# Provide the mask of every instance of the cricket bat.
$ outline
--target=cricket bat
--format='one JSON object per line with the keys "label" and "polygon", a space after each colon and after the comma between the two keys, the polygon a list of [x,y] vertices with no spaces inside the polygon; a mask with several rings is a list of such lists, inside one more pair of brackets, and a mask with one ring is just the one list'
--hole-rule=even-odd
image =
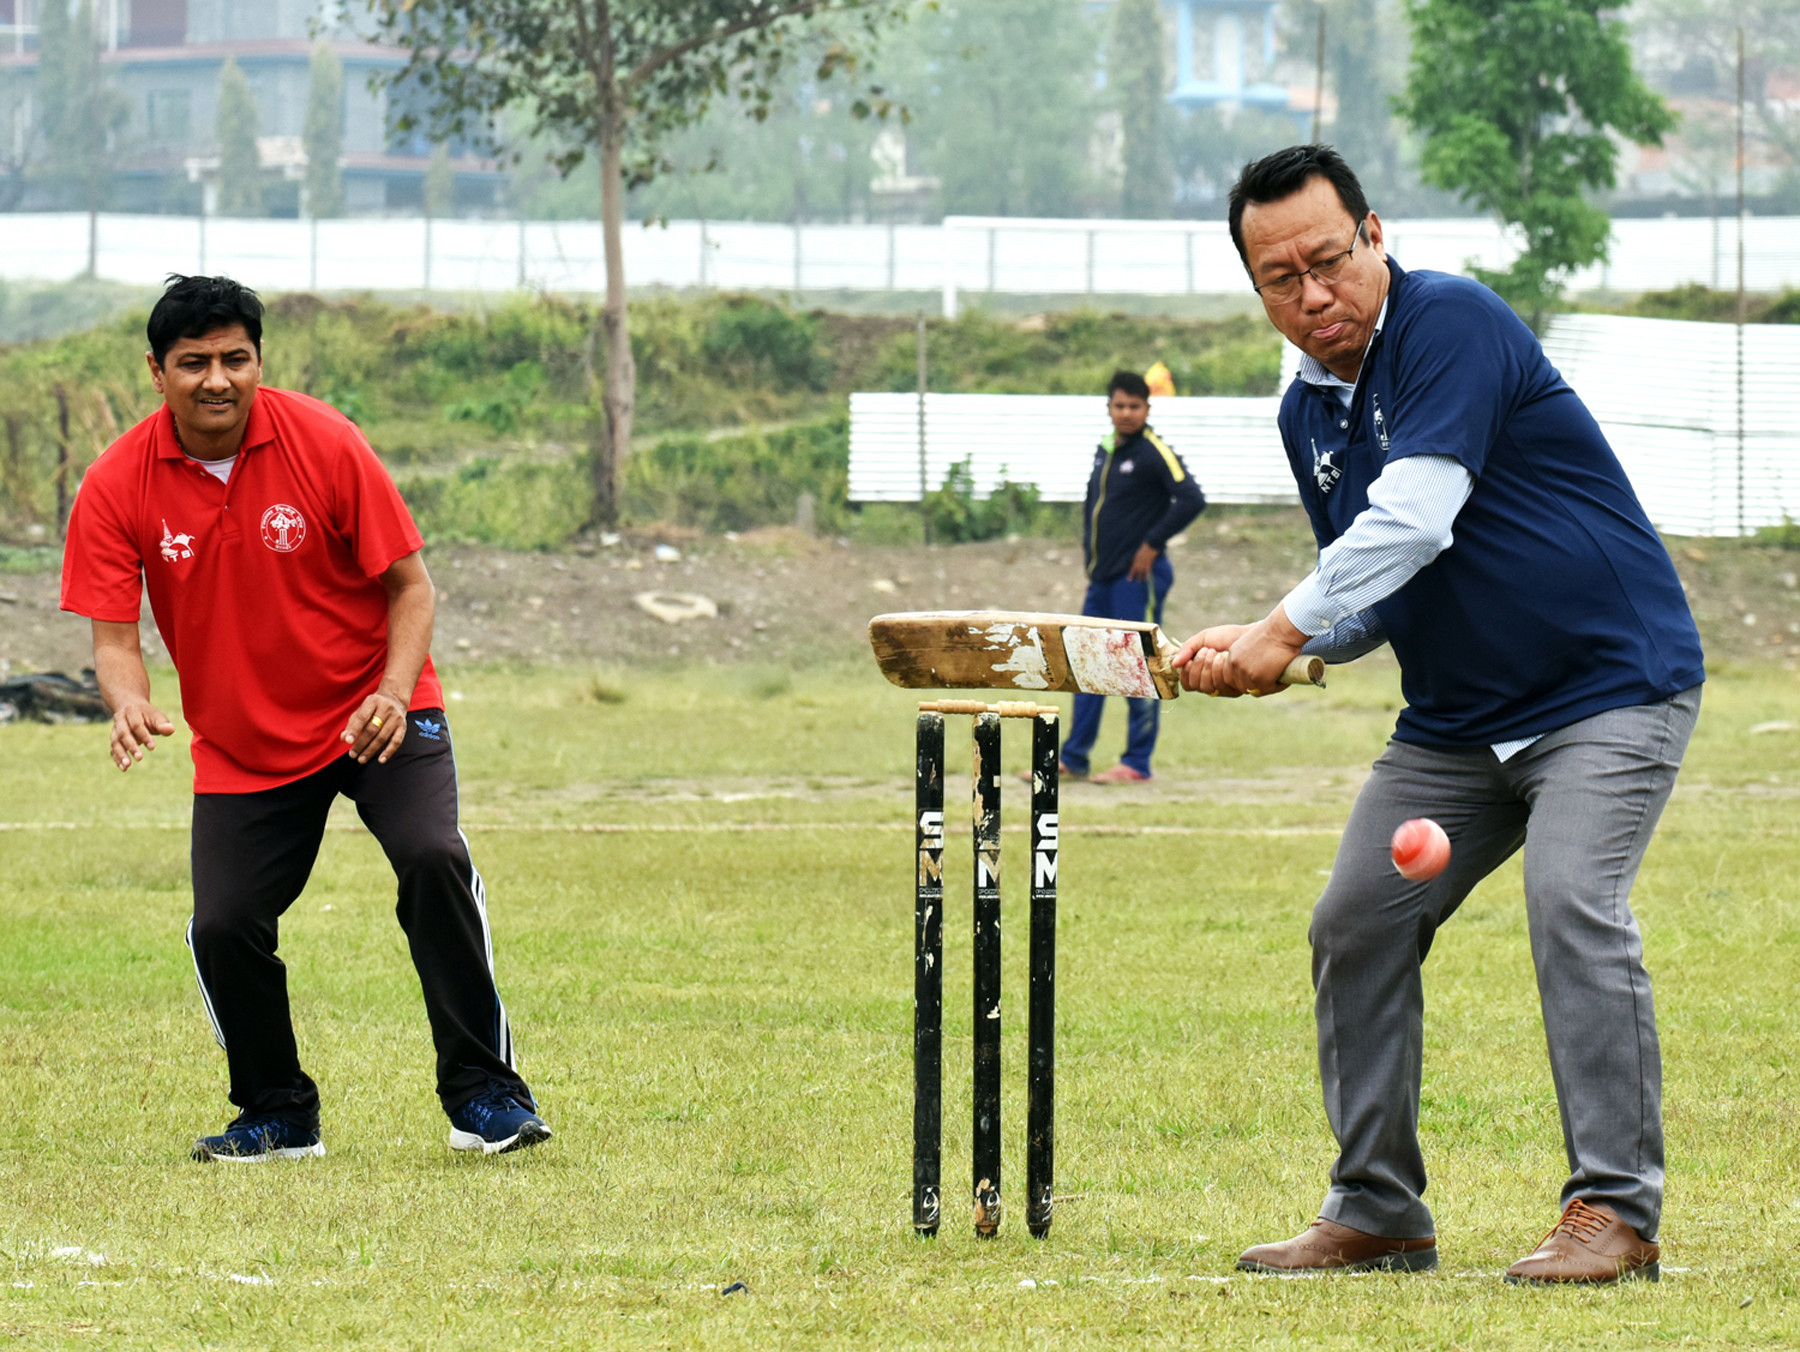
{"label": "cricket bat", "polygon": [[[903,688],[967,688],[1072,692],[1170,700],[1181,694],[1180,677],[1170,660],[1179,650],[1155,623],[1050,613],[992,611],[894,613],[876,616],[868,628],[877,664],[888,681]],[[1283,674],[1282,684],[1325,685],[1323,659],[1298,657]]]}

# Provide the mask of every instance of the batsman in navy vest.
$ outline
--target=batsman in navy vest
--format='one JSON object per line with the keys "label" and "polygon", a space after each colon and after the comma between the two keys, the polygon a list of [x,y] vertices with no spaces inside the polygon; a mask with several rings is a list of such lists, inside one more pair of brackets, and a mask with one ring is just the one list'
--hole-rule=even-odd
{"label": "batsman in navy vest", "polygon": [[[1294,1239],[1250,1248],[1238,1265],[1253,1270],[1430,1269],[1438,1261],[1418,1130],[1423,1043],[1422,966],[1436,933],[1480,880],[1523,849],[1525,907],[1568,1164],[1556,1226],[1505,1275],[1512,1282],[1601,1282],[1656,1275],[1664,1170],[1659,1047],[1639,932],[1627,899],[1696,720],[1704,666],[1697,633],[1672,564],[1594,418],[1549,362],[1531,331],[1488,289],[1463,277],[1403,270],[1384,250],[1382,227],[1348,165],[1327,147],[1301,145],[1247,165],[1230,198],[1231,234],[1271,321],[1305,355],[1279,411],[1280,432],[1319,546],[1318,566],[1261,622],[1205,629],[1177,655],[1186,687],[1223,696],[1276,692],[1284,665],[1302,651],[1344,662],[1387,642],[1400,664],[1405,705],[1392,738],[1357,799],[1311,925],[1319,1062],[1326,1113],[1339,1147],[1318,1221]],[[1415,816],[1438,821],[1453,845],[1449,866],[1435,878],[1409,882],[1389,861],[1392,832]]]}

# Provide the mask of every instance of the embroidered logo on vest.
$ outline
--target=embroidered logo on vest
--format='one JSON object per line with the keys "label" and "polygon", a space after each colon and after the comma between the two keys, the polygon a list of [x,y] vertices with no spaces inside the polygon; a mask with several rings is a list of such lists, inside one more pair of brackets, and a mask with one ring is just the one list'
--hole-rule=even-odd
{"label": "embroidered logo on vest", "polygon": [[1338,483],[1342,473],[1341,467],[1333,462],[1336,452],[1321,453],[1317,448],[1316,439],[1311,439],[1311,446],[1313,457],[1313,474],[1320,497],[1328,496]]}

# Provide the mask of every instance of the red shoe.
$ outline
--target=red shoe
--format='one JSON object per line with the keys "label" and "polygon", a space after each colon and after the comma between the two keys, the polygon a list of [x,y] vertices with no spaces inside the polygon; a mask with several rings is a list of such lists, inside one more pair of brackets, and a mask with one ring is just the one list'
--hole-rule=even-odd
{"label": "red shoe", "polygon": [[1153,777],[1123,763],[1119,763],[1107,770],[1090,776],[1090,782],[1104,784],[1131,784],[1147,782]]}

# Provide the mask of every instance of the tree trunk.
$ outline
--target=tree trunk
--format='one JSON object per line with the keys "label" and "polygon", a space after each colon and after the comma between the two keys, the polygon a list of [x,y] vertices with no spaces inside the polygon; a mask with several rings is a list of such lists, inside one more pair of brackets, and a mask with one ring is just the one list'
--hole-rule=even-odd
{"label": "tree trunk", "polygon": [[64,538],[68,519],[69,497],[68,485],[70,454],[70,422],[68,397],[64,386],[59,381],[54,388],[54,395],[58,408],[58,437],[56,467],[54,475],[56,494],[56,539]]}
{"label": "tree trunk", "polygon": [[611,117],[603,130],[601,150],[602,217],[607,290],[601,321],[605,348],[605,375],[601,401],[604,417],[593,422],[592,469],[594,496],[589,525],[599,528],[616,525],[619,513],[619,492],[632,435],[636,374],[628,327],[628,298],[622,246],[625,189],[623,177],[623,118]]}

